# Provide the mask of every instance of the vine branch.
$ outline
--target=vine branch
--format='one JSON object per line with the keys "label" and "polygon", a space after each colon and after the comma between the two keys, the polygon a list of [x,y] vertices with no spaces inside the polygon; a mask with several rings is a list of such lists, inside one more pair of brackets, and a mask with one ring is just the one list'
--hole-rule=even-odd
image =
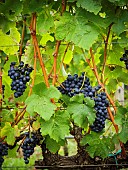
{"label": "vine branch", "polygon": [[54,57],[54,61],[53,72],[54,70],[53,80],[52,84],[55,85],[56,81],[56,77],[57,79],[56,75],[57,61],[58,53],[61,41],[58,41],[57,39],[56,44],[55,51],[53,55]]}
{"label": "vine branch", "polygon": [[30,96],[31,95],[33,86],[34,86],[36,74],[36,65],[37,59],[36,50],[34,46],[34,71],[33,75],[32,84],[30,86],[30,90],[28,96]]}
{"label": "vine branch", "polygon": [[62,0],[62,11],[61,16],[66,9],[66,0]]}
{"label": "vine branch", "polygon": [[104,59],[103,63],[102,74],[101,73],[102,77],[102,81],[104,82],[104,76],[105,68],[107,57],[107,51],[108,41],[110,34],[113,23],[113,21],[109,26],[109,28],[107,36],[105,42],[104,55]]}
{"label": "vine branch", "polygon": [[36,34],[36,14],[34,13],[33,12],[31,24],[29,28],[31,32],[32,40],[33,38],[33,43],[35,47],[36,51],[38,55],[39,63],[40,61],[40,66],[41,66],[44,77],[44,80],[47,87],[50,87],[48,80],[48,78],[45,67],[42,56],[41,55],[40,50],[37,39]]}
{"label": "vine branch", "polygon": [[19,63],[21,61],[22,51],[23,44],[25,33],[26,23],[25,25],[26,21],[26,17],[23,21],[23,24],[22,33],[20,45],[19,54]]}
{"label": "vine branch", "polygon": [[58,76],[62,67],[63,62],[66,54],[69,47],[69,43],[68,43],[64,52],[64,54],[61,62],[60,65],[58,72]]}

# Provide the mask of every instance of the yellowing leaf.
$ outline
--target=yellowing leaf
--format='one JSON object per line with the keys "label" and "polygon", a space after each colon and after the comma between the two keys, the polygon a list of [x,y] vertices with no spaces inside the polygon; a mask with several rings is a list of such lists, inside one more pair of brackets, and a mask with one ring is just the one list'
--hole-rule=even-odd
{"label": "yellowing leaf", "polygon": [[16,137],[20,136],[20,132],[17,125],[15,125],[14,128],[14,132]]}
{"label": "yellowing leaf", "polygon": [[45,44],[49,41],[53,42],[54,40],[54,38],[48,33],[45,34],[44,33],[40,41],[41,46],[42,45],[47,45]]}
{"label": "yellowing leaf", "polygon": [[18,126],[13,127],[15,128],[11,127],[11,124],[8,122],[6,122],[5,125],[1,130],[1,137],[2,137],[6,136],[6,140],[9,145],[13,145],[15,141],[15,137],[20,135],[19,131],[18,130]]}
{"label": "yellowing leaf", "polygon": [[68,50],[66,54],[63,62],[66,64],[69,64],[71,61],[73,57],[73,51],[69,50]]}
{"label": "yellowing leaf", "polygon": [[34,130],[38,130],[40,127],[40,123],[38,121],[34,121],[32,125],[32,126]]}
{"label": "yellowing leaf", "polygon": [[11,30],[10,28],[10,35],[6,35],[6,34],[1,31],[3,30],[0,30],[0,50],[3,50],[7,55],[8,53],[8,55],[17,53],[17,52],[19,48],[19,46],[16,46],[19,44],[20,40],[20,34],[17,30],[16,28],[12,28]]}

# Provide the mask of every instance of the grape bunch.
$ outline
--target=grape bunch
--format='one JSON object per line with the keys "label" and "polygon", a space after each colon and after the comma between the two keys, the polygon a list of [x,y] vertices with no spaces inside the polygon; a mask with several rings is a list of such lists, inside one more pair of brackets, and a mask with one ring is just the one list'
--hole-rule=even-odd
{"label": "grape bunch", "polygon": [[98,132],[102,131],[102,130],[105,126],[105,121],[107,117],[107,108],[109,105],[109,103],[106,96],[105,92],[99,92],[99,91],[101,88],[101,86],[99,85],[95,87],[92,87],[90,83],[90,79],[86,76],[85,75],[84,71],[79,77],[77,74],[72,75],[68,75],[67,79],[63,82],[62,83],[59,87],[57,87],[59,91],[63,94],[65,94],[69,96],[70,97],[72,97],[80,93],[83,93],[84,95],[84,97],[89,97],[95,101],[95,105],[94,108],[96,111],[96,117],[94,122],[90,127],[92,131]]}
{"label": "grape bunch", "polygon": [[31,138],[29,132],[26,132],[25,135],[26,137],[22,145],[21,146],[23,153],[25,164],[28,164],[29,163],[29,159],[30,157],[34,152],[34,148],[35,148],[38,143],[39,145],[39,141],[40,141],[38,137],[37,139],[37,135],[36,137],[35,133],[31,133]]}
{"label": "grape bunch", "polygon": [[128,69],[128,50],[125,50],[125,54],[124,52],[123,57],[120,58],[120,61],[124,61],[125,65],[126,65],[126,69]]}
{"label": "grape bunch", "polygon": [[0,143],[0,170],[2,170],[2,165],[4,161],[4,158],[3,157],[7,155],[8,155],[8,146],[5,144],[1,142]]}
{"label": "grape bunch", "polygon": [[97,94],[95,98],[94,97],[95,105],[94,107],[96,111],[96,117],[94,123],[93,121],[93,125],[90,126],[91,130],[97,132],[103,131],[102,130],[104,127],[105,129],[105,121],[108,116],[107,108],[109,105],[109,103],[107,99],[106,94],[105,92],[100,92],[102,93]]}
{"label": "grape bunch", "polygon": [[25,64],[24,63],[22,60],[18,66],[16,66],[16,62],[11,62],[10,66],[10,70],[8,72],[8,77],[9,75],[12,80],[11,86],[11,90],[12,90],[16,91],[14,93],[14,97],[17,98],[21,96],[27,87],[26,85],[28,81],[29,83],[30,77],[30,73],[32,72],[33,68],[28,66],[28,64],[23,65]]}

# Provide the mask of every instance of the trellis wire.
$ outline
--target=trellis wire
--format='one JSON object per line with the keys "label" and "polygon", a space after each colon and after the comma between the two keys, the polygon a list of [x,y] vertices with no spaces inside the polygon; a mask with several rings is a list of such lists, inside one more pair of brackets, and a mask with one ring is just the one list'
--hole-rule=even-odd
{"label": "trellis wire", "polygon": [[[1,45],[0,47],[8,47],[19,46],[23,45],[21,46],[35,46],[32,44],[13,44],[11,45]],[[111,42],[111,43],[103,42],[97,43],[99,42],[93,44],[106,44],[107,43],[108,45],[115,44],[128,44],[128,42]],[[63,45],[68,45],[66,44],[60,44]],[[42,48],[46,46],[41,46]],[[49,46],[49,45],[48,44],[48,46]],[[52,46],[52,45],[51,44],[51,46]]]}
{"label": "trellis wire", "polygon": [[[64,166],[59,165],[47,166],[32,166],[28,167],[22,166],[14,166],[10,167],[12,166],[3,167],[2,166],[3,170],[8,168],[12,169],[15,168],[19,169],[22,168],[26,168],[24,169],[28,168],[26,169],[31,168],[83,168],[83,167],[87,168],[85,167],[90,168],[88,167],[92,168],[90,167],[94,168],[98,167],[107,168],[113,166],[113,167],[117,167],[117,164],[99,164],[95,165],[62,165]],[[118,167],[128,168],[128,164],[118,164]]]}

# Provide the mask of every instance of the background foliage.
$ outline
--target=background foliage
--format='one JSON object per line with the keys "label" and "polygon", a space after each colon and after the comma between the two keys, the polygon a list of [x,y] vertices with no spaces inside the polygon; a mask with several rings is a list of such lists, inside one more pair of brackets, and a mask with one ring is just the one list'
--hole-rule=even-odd
{"label": "background foliage", "polygon": [[[33,0],[29,1],[25,0],[15,0],[15,4],[10,0],[0,1],[0,77],[2,81],[0,83],[0,88],[5,84],[4,99],[1,91],[0,111],[1,117],[1,134],[0,138],[10,145],[14,145],[16,139],[24,131],[40,129],[47,147],[53,153],[57,152],[65,143],[65,136],[70,135],[74,125],[82,128],[82,135],[84,136],[81,142],[82,146],[88,144],[87,151],[91,157],[100,156],[105,159],[115,148],[115,144],[121,142],[126,143],[128,139],[128,106],[127,102],[122,106],[115,100],[114,95],[118,87],[123,84],[128,85],[128,71],[120,60],[124,52],[128,47],[128,4],[127,0],[69,0],[65,1]],[[106,120],[106,128],[100,133],[91,132],[87,134],[90,125],[95,119],[94,102],[89,98],[85,98],[80,94],[71,98],[61,94],[56,87],[60,85],[66,78],[68,74],[72,74],[77,73],[79,76],[83,71],[90,79],[92,86],[102,84],[102,89],[106,92],[110,102],[110,113],[116,116]],[[19,63],[21,60],[35,68],[31,75],[31,80],[28,84],[25,93],[20,98],[14,98],[13,93],[10,87],[11,80],[8,75],[9,66],[12,61]],[[127,91],[125,100],[127,101]],[[86,105],[82,103],[84,99]],[[118,125],[118,131],[116,127]],[[115,105],[117,106],[115,110]]]}

